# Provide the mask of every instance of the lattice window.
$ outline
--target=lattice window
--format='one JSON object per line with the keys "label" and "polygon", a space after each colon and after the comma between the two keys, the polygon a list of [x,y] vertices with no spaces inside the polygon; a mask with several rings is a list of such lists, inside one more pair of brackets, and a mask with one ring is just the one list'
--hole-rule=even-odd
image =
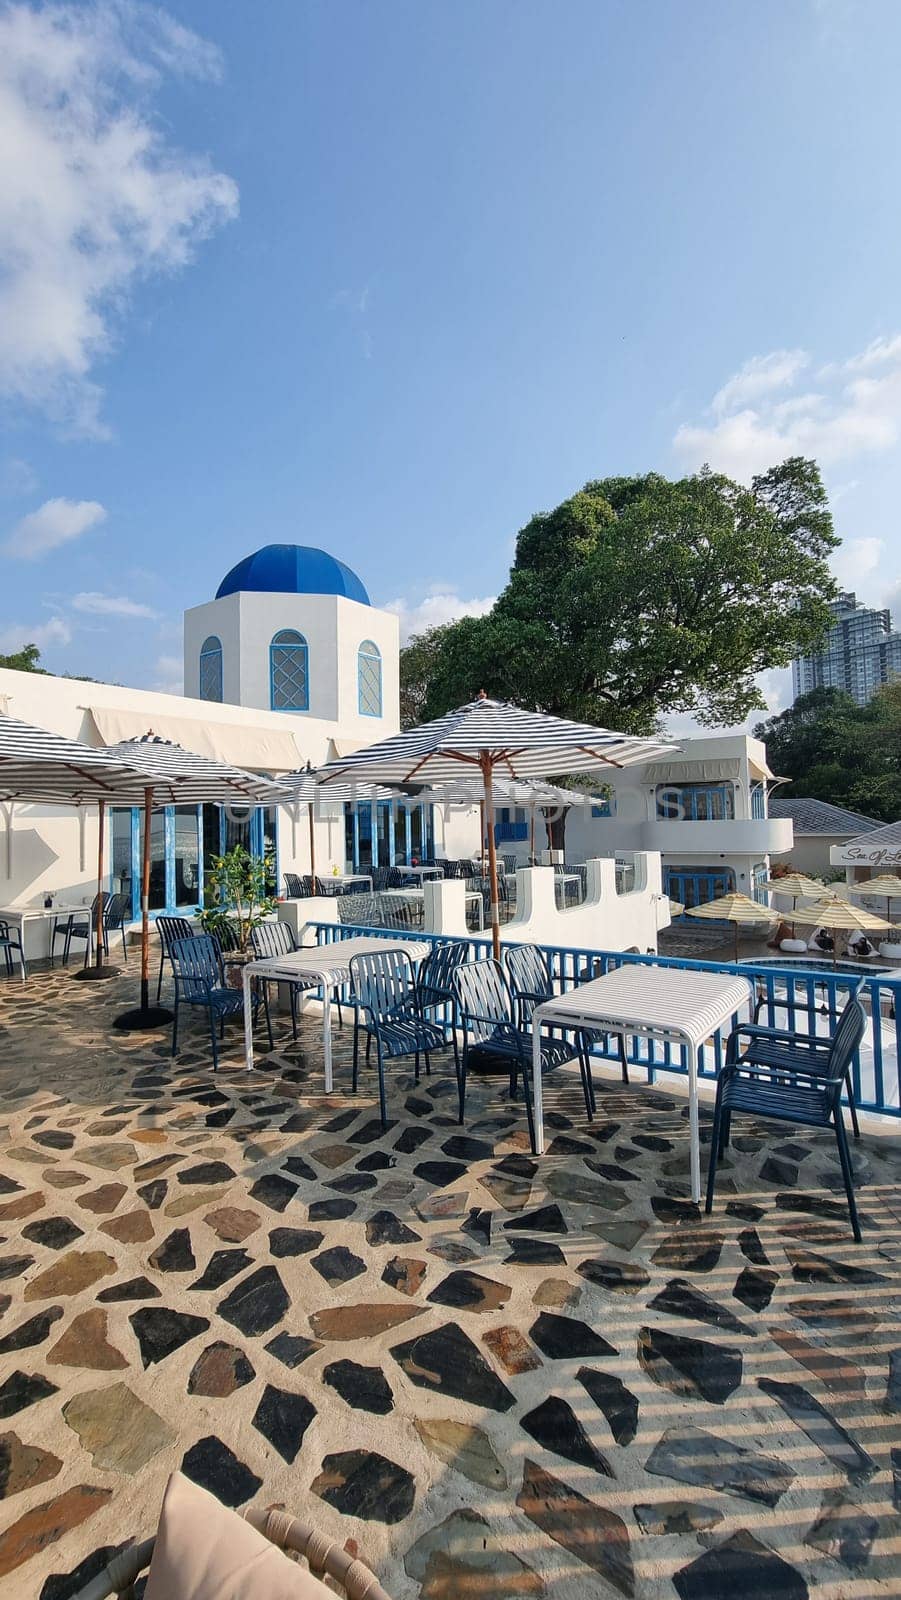
{"label": "lattice window", "polygon": [[203,700],[214,702],[223,702],[223,659],[221,642],[217,636],[208,636],[201,646],[199,661],[199,697]]}
{"label": "lattice window", "polygon": [[372,640],[366,640],[361,644],[358,654],[358,705],[360,714],[368,716],[382,716],[382,658],[378,647]]}
{"label": "lattice window", "polygon": [[309,709],[309,654],[307,642],[303,635],[293,630],[282,630],[273,637],[270,647],[271,708],[277,710],[305,711]]}

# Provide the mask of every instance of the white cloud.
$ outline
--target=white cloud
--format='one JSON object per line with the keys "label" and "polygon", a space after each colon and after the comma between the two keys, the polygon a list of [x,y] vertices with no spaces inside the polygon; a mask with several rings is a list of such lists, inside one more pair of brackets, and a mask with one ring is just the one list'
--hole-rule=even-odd
{"label": "white cloud", "polygon": [[5,543],[4,548],[7,554],[23,560],[38,560],[51,551],[79,537],[106,519],[106,510],[100,503],[93,501],[76,501],[54,497],[20,520]]}
{"label": "white cloud", "polygon": [[77,611],[93,615],[139,618],[155,618],[156,612],[144,603],[135,601],[125,596],[113,596],[94,591],[79,592],[72,598],[71,605]]}
{"label": "white cloud", "polygon": [[452,590],[434,589],[415,605],[404,599],[398,598],[387,603],[384,608],[397,614],[400,620],[400,631],[401,643],[405,643],[412,635],[421,633],[430,628],[453,621],[465,616],[481,616],[488,612],[494,604],[495,596],[465,599]]}
{"label": "white cloud", "polygon": [[152,114],[149,102],[166,75],[218,76],[218,52],[158,7],[127,0],[48,4],[37,10],[19,0],[0,9],[0,398],[40,408],[69,430],[102,437],[107,433],[99,418],[101,391],[91,375],[97,359],[109,350],[130,291],[143,276],[178,270],[190,261],[196,243],[237,212],[237,186],[205,160],[176,150]]}
{"label": "white cloud", "polygon": [[762,397],[790,386],[810,360],[802,350],[787,351],[782,349],[764,356],[751,358],[715,395],[712,402],[712,409],[716,415],[725,415]]}
{"label": "white cloud", "polygon": [[9,456],[0,463],[0,494],[6,497],[15,498],[33,493],[38,485],[37,473],[25,459]]}
{"label": "white cloud", "polygon": [[[862,351],[841,362],[820,367],[811,380],[810,360],[802,351],[779,351],[750,360],[713,396],[707,419],[679,427],[673,441],[676,453],[688,468],[705,463],[743,481],[794,454],[815,457],[824,469],[869,454],[884,453],[894,448],[901,437],[901,335],[877,339]],[[786,394],[803,374],[807,382],[802,393]]]}
{"label": "white cloud", "polygon": [[853,589],[877,571],[886,548],[884,540],[874,537],[861,537],[844,541],[833,556],[831,564],[837,580],[843,588]]}
{"label": "white cloud", "polygon": [[54,616],[45,622],[32,625],[22,624],[12,624],[0,627],[0,650],[4,653],[13,653],[23,648],[26,644],[34,643],[42,650],[54,645],[67,645],[71,640],[72,635],[70,626],[62,617]]}

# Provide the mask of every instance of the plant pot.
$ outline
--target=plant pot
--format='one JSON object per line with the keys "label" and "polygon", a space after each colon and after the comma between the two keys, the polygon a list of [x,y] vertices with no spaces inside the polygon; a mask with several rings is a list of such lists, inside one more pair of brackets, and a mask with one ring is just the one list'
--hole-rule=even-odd
{"label": "plant pot", "polygon": [[223,954],[223,964],[225,975],[226,986],[238,990],[242,989],[244,966],[254,958],[251,951],[230,951]]}

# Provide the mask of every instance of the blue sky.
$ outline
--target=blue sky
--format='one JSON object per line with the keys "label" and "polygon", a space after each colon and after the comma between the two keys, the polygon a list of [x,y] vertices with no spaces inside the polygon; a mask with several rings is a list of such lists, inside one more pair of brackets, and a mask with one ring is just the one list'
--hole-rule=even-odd
{"label": "blue sky", "polygon": [[357,568],[378,603],[397,602],[407,628],[484,606],[505,580],[517,528],[594,476],[655,468],[672,474],[707,460],[742,477],[799,449],[821,459],[845,546],[836,567],[868,599],[901,607],[901,351],[898,74],[901,10],[893,0],[687,0],[491,1],[268,0],[261,5],[182,0],[163,11],[119,0],[114,5],[0,5],[0,534],[4,547],[0,650],[37,637],[48,666],[145,686],[178,685],[182,607],[207,599],[234,561],[269,540],[322,544]]}

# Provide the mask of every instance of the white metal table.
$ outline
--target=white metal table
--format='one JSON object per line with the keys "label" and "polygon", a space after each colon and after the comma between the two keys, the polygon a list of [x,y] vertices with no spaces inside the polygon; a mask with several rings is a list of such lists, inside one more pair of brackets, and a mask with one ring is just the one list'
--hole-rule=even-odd
{"label": "white metal table", "polygon": [[321,986],[325,1091],[330,1093],[333,1085],[331,1030],[331,998],[333,990],[348,982],[350,975],[350,961],[352,956],[403,949],[415,964],[429,952],[430,945],[422,941],[359,936],[321,946],[309,946],[275,957],[262,958],[245,964],[242,977],[245,1037],[245,1054],[247,1070],[253,1070],[253,1054],[251,982],[254,977],[272,981],[317,983]]}
{"label": "white metal table", "polygon": [[413,866],[399,865],[394,869],[406,876],[417,876],[421,881],[427,878],[444,878],[443,868],[436,865],[417,865]]}
{"label": "white metal table", "polygon": [[651,1037],[685,1047],[688,1061],[691,1185],[692,1199],[700,1200],[700,1154],[698,1096],[698,1056],[701,1045],[728,1024],[736,1013],[753,1004],[754,983],[748,978],[662,967],[626,965],[538,1006],[533,1013],[533,1104],[537,1153],[543,1153],[544,1145],[540,1028],[544,1024],[616,1034],[624,1040],[629,1035]]}
{"label": "white metal table", "polygon": [[[24,930],[27,923],[31,921],[49,921],[54,925],[59,918],[77,914],[92,922],[90,903],[73,904],[55,901],[51,908],[40,905],[13,905],[0,908],[0,921],[13,923],[18,927],[22,949],[19,956],[21,981],[25,982]],[[51,934],[51,956],[52,954],[52,932]]]}
{"label": "white metal table", "polygon": [[324,874],[316,873],[317,883],[321,890],[323,885],[328,884],[340,885],[353,884],[358,884],[366,887],[362,892],[373,892],[373,879],[371,875],[363,873],[329,873]]}

